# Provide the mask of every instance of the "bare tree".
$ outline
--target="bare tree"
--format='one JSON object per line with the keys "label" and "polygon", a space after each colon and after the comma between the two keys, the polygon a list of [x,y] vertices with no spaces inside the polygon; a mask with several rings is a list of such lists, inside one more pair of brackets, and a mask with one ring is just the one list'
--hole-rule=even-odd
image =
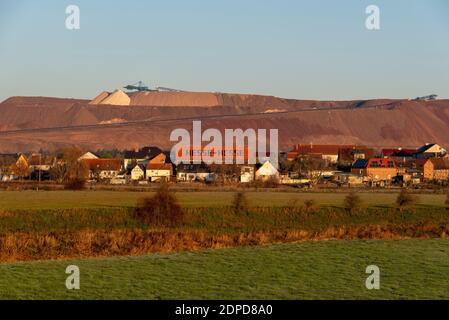
{"label": "bare tree", "polygon": [[304,177],[310,179],[312,184],[317,184],[321,178],[324,170],[328,167],[327,161],[322,159],[309,156],[300,156],[293,160],[291,164],[288,165],[288,169],[296,173],[300,177]]}
{"label": "bare tree", "polygon": [[240,167],[238,165],[234,164],[213,164],[208,167],[212,170],[211,171],[215,173],[216,177],[216,182],[223,184],[223,185],[232,183],[238,181],[241,171]]}
{"label": "bare tree", "polygon": [[88,169],[83,161],[79,161],[79,157],[83,154],[83,150],[73,147],[71,148],[67,148],[62,150],[62,159],[60,159],[56,165],[52,168],[51,172],[52,178],[53,178],[60,183],[64,183],[68,188],[78,189],[83,188],[88,176]]}

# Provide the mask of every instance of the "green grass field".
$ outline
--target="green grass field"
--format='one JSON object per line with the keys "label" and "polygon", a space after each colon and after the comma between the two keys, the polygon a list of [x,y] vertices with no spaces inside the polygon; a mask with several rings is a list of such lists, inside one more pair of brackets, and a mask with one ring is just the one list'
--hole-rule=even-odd
{"label": "green grass field", "polygon": [[[289,299],[449,299],[449,240],[366,241],[331,241],[276,245],[261,247],[247,247],[190,253],[162,254],[140,257],[120,257],[73,261],[52,261],[6,264],[0,265],[0,297],[4,299]],[[65,286],[65,267],[72,264],[79,266],[81,275],[81,289],[68,291]],[[365,268],[373,263],[380,268],[380,290],[366,290],[365,285],[366,276]]]}
{"label": "green grass field", "polygon": [[[349,214],[342,207],[345,193],[263,192],[247,192],[250,211],[234,213],[230,207],[235,192],[177,192],[176,196],[186,212],[186,223],[181,227],[166,232],[198,231],[211,232],[217,235],[296,230],[323,231],[331,227],[373,225],[415,226],[434,225],[433,239],[419,239],[395,241],[365,240],[343,240],[271,245],[129,257],[125,256],[64,261],[56,260],[6,263],[0,264],[0,299],[419,299],[449,299],[449,240],[436,238],[444,237],[449,211],[444,209],[445,195],[427,194],[418,195],[419,202],[408,210],[400,211],[394,208],[397,193],[359,193],[365,207],[357,214]],[[0,243],[6,262],[13,252],[20,258],[42,259],[42,251],[48,247],[40,240],[62,234],[62,247],[55,246],[54,252],[47,257],[73,256],[88,257],[100,246],[109,244],[94,240],[80,255],[67,254],[68,234],[85,230],[101,234],[116,230],[145,230],[152,227],[133,219],[133,209],[140,198],[153,193],[117,191],[87,191],[0,191],[0,235],[4,241]],[[81,268],[81,291],[70,291],[65,288],[65,268],[73,263]],[[372,264],[379,265],[381,272],[381,290],[367,290],[365,267]],[[313,199],[317,206],[310,212],[303,212],[304,200]],[[25,235],[31,239],[38,234],[36,242],[20,244]],[[131,238],[119,244],[124,247],[137,245]]]}
{"label": "green grass field", "polygon": [[[130,207],[134,207],[138,199],[152,194],[153,193],[118,191],[0,191],[0,210],[50,209],[79,208]],[[284,206],[296,202],[300,206],[305,200],[314,199],[318,205],[341,206],[346,193],[334,193],[330,192],[316,193],[272,192],[248,192],[247,197],[251,206]],[[213,207],[228,206],[232,201],[234,192],[176,192],[182,206],[187,207]],[[392,193],[359,193],[364,203],[370,206],[393,207],[398,193]],[[423,194],[418,197],[420,206],[444,206],[445,195]]]}

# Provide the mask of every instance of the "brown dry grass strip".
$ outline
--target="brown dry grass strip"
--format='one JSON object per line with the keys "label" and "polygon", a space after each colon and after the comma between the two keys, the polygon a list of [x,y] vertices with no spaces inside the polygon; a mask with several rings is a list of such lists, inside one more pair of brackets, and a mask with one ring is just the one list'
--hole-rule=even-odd
{"label": "brown dry grass strip", "polygon": [[405,224],[401,225],[393,224],[380,225],[346,226],[329,228],[323,231],[315,232],[303,230],[273,231],[256,232],[233,234],[221,234],[202,231],[184,231],[171,229],[151,230],[134,229],[112,230],[84,230],[69,232],[35,233],[13,233],[0,235],[0,262],[7,262],[37,260],[116,256],[130,255],[134,256],[160,252],[192,251],[206,249],[216,249],[243,246],[260,245],[295,242],[310,240],[321,240],[344,239],[348,240],[361,239],[397,239],[420,238],[436,238],[445,237],[449,232],[449,224]]}

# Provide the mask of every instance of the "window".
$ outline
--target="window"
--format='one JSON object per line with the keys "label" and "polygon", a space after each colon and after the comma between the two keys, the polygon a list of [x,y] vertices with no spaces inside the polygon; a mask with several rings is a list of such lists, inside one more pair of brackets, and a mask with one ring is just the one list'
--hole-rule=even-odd
{"label": "window", "polygon": [[378,168],[380,166],[378,162],[376,161],[372,161],[370,167],[374,168]]}

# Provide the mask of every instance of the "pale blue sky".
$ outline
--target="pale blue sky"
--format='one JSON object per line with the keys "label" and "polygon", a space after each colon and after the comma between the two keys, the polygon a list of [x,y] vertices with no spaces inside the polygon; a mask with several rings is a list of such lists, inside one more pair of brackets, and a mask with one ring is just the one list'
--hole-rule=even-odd
{"label": "pale blue sky", "polygon": [[[91,98],[103,90],[110,90],[141,80],[152,86],[157,85],[195,91],[212,91],[265,94],[302,99],[316,99],[405,98],[434,93],[449,99],[449,1],[445,0],[306,0],[250,0],[92,1],[79,0],[65,1],[0,0],[0,100],[13,95],[35,95],[86,98]],[[368,31],[365,27],[365,7],[374,3],[381,8],[381,31]],[[81,30],[71,32],[65,28],[65,7],[70,4],[79,5],[81,13]]]}

